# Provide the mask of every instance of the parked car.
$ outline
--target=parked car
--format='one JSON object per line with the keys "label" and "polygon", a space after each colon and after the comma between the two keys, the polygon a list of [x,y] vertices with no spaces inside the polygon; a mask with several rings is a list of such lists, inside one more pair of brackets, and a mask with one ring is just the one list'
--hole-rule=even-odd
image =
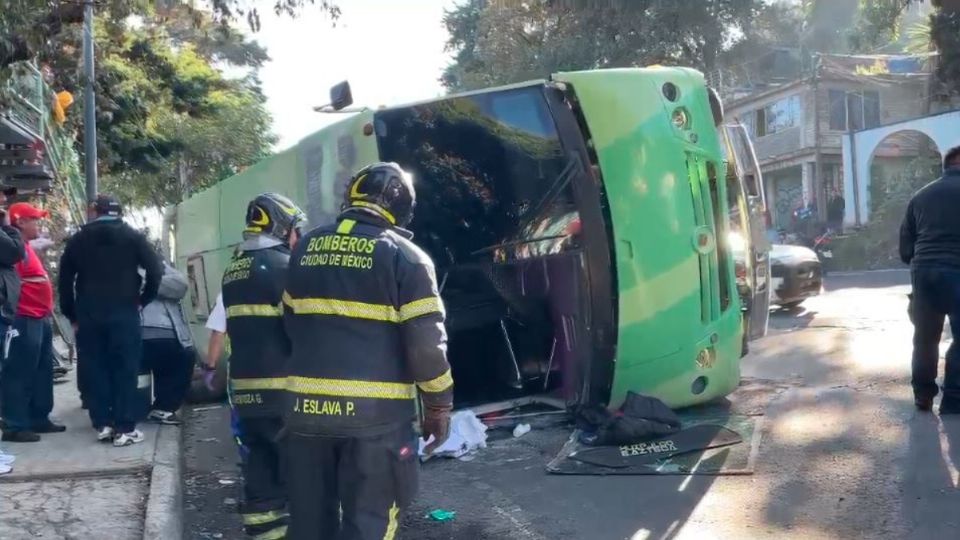
{"label": "parked car", "polygon": [[809,297],[819,295],[822,289],[822,265],[816,253],[812,250],[804,246],[780,244],[774,244],[770,252],[772,303],[777,304],[784,308],[790,309],[798,306]]}

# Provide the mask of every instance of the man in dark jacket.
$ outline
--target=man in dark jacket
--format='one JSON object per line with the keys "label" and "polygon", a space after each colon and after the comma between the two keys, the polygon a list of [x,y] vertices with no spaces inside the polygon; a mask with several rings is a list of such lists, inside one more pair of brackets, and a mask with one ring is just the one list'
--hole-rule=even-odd
{"label": "man in dark jacket", "polygon": [[[942,177],[919,190],[910,201],[900,230],[900,255],[903,262],[910,265],[913,291],[910,310],[915,329],[913,342],[912,383],[917,409],[930,410],[938,390],[936,383],[939,355],[939,348],[945,317],[949,315],[953,336],[960,336],[960,146],[947,151],[944,161],[944,173]],[[955,340],[947,352],[940,414],[960,414],[960,344]]]}
{"label": "man in dark jacket", "polygon": [[[24,242],[19,231],[11,225],[6,211],[0,209],[0,367],[8,354],[13,338],[11,327],[15,319],[19,301],[21,283],[15,265],[23,260],[26,255]],[[6,204],[8,189],[0,193],[0,204]],[[0,368],[0,378],[3,378],[2,367]]]}
{"label": "man in dark jacket", "polygon": [[[4,345],[9,346],[5,337],[15,317],[20,295],[20,279],[14,266],[25,258],[25,245],[19,231],[10,225],[8,216],[5,211],[0,210],[0,339],[4,339]],[[5,192],[0,197],[0,204],[6,204]]]}
{"label": "man in dark jacket", "polygon": [[[153,301],[157,294],[163,270],[159,258],[143,234],[121,221],[122,208],[116,198],[100,194],[90,210],[94,219],[68,240],[61,258],[58,288],[62,313],[75,325],[79,360],[78,370],[84,370],[90,418],[97,433],[98,440],[124,446],[143,441],[143,434],[135,428],[135,404],[142,343],[140,309]],[[145,270],[145,279],[140,279],[139,268]]]}
{"label": "man in dark jacket", "polygon": [[347,538],[356,540],[393,539],[397,529],[400,512],[408,506],[417,491],[418,443],[413,428],[418,387],[424,411],[423,436],[430,442],[427,451],[446,440],[453,400],[453,381],[446,357],[445,315],[436,282],[433,263],[428,255],[411,242],[412,235],[403,228],[412,220],[415,195],[410,177],[396,163],[378,163],[359,171],[349,184],[344,209],[336,223],[307,233],[292,252],[284,297],[284,322],[293,347],[288,367],[286,423],[291,521],[290,539]]}

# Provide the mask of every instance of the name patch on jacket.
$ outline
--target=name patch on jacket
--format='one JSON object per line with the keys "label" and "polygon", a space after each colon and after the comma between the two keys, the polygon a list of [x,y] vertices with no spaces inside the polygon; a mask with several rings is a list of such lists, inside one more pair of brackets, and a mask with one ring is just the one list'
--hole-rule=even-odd
{"label": "name patch on jacket", "polygon": [[309,399],[297,398],[294,405],[294,412],[299,413],[315,415],[336,416],[355,416],[355,404],[351,401]]}
{"label": "name patch on jacket", "polygon": [[226,284],[235,281],[249,278],[253,260],[253,256],[248,257],[244,257],[233,260],[227,267],[225,271],[222,284]]}
{"label": "name patch on jacket", "polygon": [[372,255],[378,242],[374,239],[335,234],[336,235],[321,236],[310,239],[304,256],[299,261],[300,266],[332,266],[365,270],[373,269],[374,261]]}

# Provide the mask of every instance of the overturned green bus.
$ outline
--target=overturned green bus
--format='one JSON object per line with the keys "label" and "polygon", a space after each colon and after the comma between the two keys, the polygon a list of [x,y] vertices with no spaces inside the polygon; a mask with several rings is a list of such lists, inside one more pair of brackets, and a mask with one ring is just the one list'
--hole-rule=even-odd
{"label": "overturned green bus", "polygon": [[204,321],[215,299],[224,267],[239,241],[246,202],[261,191],[278,191],[303,204],[313,225],[335,219],[346,182],[355,170],[371,161],[395,161],[413,174],[418,194],[413,239],[433,257],[448,317],[449,351],[459,407],[542,395],[567,402],[619,406],[629,390],[654,396],[677,408],[727,395],[738,385],[746,302],[738,292],[733,255],[726,240],[732,213],[747,195],[736,171],[726,165],[734,153],[725,147],[721,106],[699,72],[686,68],[657,68],[559,73],[546,80],[452,96],[411,105],[361,111],[315,133],[294,146],[183,202],[176,210],[176,260],[191,280],[191,312],[199,343],[205,343]]}

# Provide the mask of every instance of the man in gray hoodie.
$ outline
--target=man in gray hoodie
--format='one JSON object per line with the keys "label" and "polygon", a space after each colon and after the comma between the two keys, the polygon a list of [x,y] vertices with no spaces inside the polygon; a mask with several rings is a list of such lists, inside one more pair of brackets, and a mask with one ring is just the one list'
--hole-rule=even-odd
{"label": "man in gray hoodie", "polygon": [[188,282],[184,274],[164,260],[161,281],[156,299],[142,310],[143,366],[152,372],[154,383],[154,402],[147,419],[160,423],[173,425],[181,423],[176,413],[182,404],[189,387],[196,355],[190,330],[183,312],[181,301],[188,291]]}

